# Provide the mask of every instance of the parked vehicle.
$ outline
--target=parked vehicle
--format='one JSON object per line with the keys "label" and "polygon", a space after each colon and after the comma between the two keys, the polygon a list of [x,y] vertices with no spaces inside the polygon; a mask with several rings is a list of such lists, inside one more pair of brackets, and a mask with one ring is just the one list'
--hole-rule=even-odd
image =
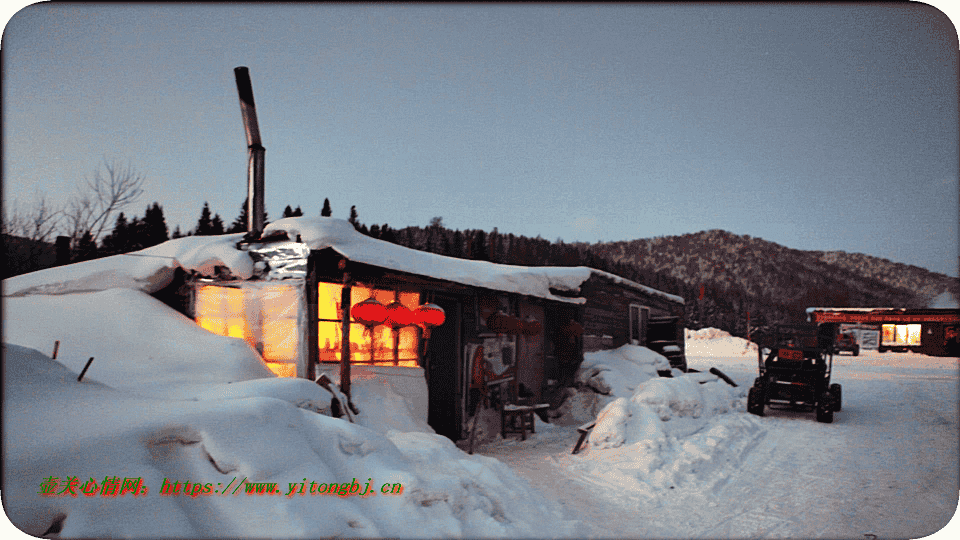
{"label": "parked vehicle", "polygon": [[843,351],[850,352],[855,356],[858,356],[860,351],[860,347],[854,335],[850,333],[844,333],[837,336],[834,342],[834,352],[838,353]]}
{"label": "parked vehicle", "polygon": [[841,410],[841,384],[831,384],[833,332],[818,332],[818,327],[807,325],[778,326],[775,335],[758,346],[759,375],[748,392],[748,412],[762,417],[766,407],[815,410],[817,421],[827,423],[833,422],[834,413]]}

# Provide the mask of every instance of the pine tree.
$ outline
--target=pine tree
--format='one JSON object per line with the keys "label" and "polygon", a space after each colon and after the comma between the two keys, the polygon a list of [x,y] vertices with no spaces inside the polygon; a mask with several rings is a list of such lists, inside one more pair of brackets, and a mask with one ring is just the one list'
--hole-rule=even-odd
{"label": "pine tree", "polygon": [[223,221],[219,214],[215,214],[211,220],[210,235],[220,235],[225,233],[225,230]]}
{"label": "pine tree", "polygon": [[97,247],[96,243],[93,239],[92,233],[88,230],[84,234],[78,241],[75,251],[74,261],[84,261],[93,259],[97,257]]}
{"label": "pine tree", "polygon": [[397,237],[393,229],[388,226],[387,224],[383,224],[380,228],[380,234],[379,239],[396,244],[398,241]]}
{"label": "pine tree", "polygon": [[320,215],[323,217],[328,217],[332,216],[332,212],[329,199],[325,198],[322,210]]}
{"label": "pine tree", "polygon": [[282,216],[283,218],[292,217],[293,215],[293,211],[290,205],[287,205],[284,210]]}
{"label": "pine tree", "polygon": [[102,241],[102,245],[105,251],[112,253],[123,253],[127,251],[127,246],[129,242],[128,222],[124,213],[120,212],[116,219],[114,228],[111,233],[104,237]]}
{"label": "pine tree", "polygon": [[301,206],[297,206],[295,210],[292,212],[291,217],[299,217],[303,216],[303,212],[300,207]]}
{"label": "pine tree", "polygon": [[163,214],[162,208],[156,201],[152,205],[147,207],[143,220],[144,228],[144,237],[142,240],[143,245],[147,247],[163,243],[169,239],[168,230]]}
{"label": "pine tree", "polygon": [[358,219],[358,213],[355,206],[351,206],[350,213],[348,220],[354,227],[355,229],[359,230],[360,227]]}
{"label": "pine tree", "polygon": [[[229,228],[226,228],[225,233],[241,233],[247,231],[247,220],[248,212],[247,210],[248,198],[245,198],[244,202],[243,202],[238,216],[232,223]],[[268,214],[264,209],[263,220],[265,226],[268,222]]]}
{"label": "pine tree", "polygon": [[212,229],[213,225],[211,217],[211,213],[208,202],[205,202],[199,219],[197,225],[194,230],[196,235],[200,236],[213,234]]}
{"label": "pine tree", "polygon": [[181,231],[179,225],[177,225],[174,230],[171,237],[173,239],[181,238],[184,236]]}

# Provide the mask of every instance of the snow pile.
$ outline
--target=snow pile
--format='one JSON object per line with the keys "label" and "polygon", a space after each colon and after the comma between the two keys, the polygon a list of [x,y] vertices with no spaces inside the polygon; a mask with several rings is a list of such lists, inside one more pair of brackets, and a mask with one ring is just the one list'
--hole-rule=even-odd
{"label": "snow pile", "polygon": [[57,360],[74,371],[80,372],[90,357],[95,358],[84,378],[99,381],[111,387],[132,390],[144,395],[157,395],[165,397],[193,397],[213,383],[235,383],[241,381],[274,377],[256,352],[243,340],[214,335],[146,293],[136,290],[118,288],[99,292],[53,296],[39,295],[5,299],[4,341],[53,354],[55,340],[60,342]]}
{"label": "snow pile", "polygon": [[669,361],[663,356],[644,347],[632,345],[625,345],[616,349],[586,353],[575,378],[576,388],[567,389],[567,396],[560,408],[553,412],[554,417],[551,422],[561,425],[580,425],[592,421],[603,406],[619,396],[629,397],[638,386],[648,379],[658,377],[658,371],[670,371]]}
{"label": "snow pile", "polygon": [[728,332],[714,328],[706,328],[699,330],[685,329],[685,355],[690,356],[715,356],[720,357],[757,356],[757,345],[745,339],[732,336]]}
{"label": "snow pile", "polygon": [[[617,349],[586,354],[577,376],[578,390],[564,405],[566,424],[597,422],[590,433],[588,447],[567,465],[585,476],[614,488],[656,499],[666,490],[686,488],[695,491],[720,486],[732,475],[763,433],[762,424],[746,413],[746,394],[744,388],[734,388],[710,373],[683,373],[670,369],[666,358],[643,347],[627,345]],[[744,348],[746,342],[714,329],[693,334],[693,339],[716,345],[711,350]],[[659,377],[661,371],[671,371],[672,377]],[[687,351],[691,343],[688,331]]]}
{"label": "snow pile", "polygon": [[686,488],[693,491],[714,489],[724,484],[763,434],[763,428],[756,418],[745,413],[745,399],[742,391],[706,374],[686,374],[678,377],[649,379],[629,398],[620,397],[609,403],[600,413],[589,439],[591,446],[582,459],[571,467],[651,498],[657,498],[666,490]]}
{"label": "snow pile", "polygon": [[[89,380],[77,382],[77,373],[37,351],[14,345],[4,345],[4,505],[10,519],[22,530],[38,537],[53,526],[62,528],[61,537],[313,537],[342,536],[407,537],[464,536],[561,536],[570,534],[571,526],[543,496],[494,459],[462,454],[450,441],[434,434],[390,432],[389,438],[362,426],[316,413],[305,404],[324,405],[326,392],[310,381],[271,379],[212,385],[193,400],[151,398]],[[105,478],[139,479],[148,492],[135,498],[132,491],[120,497],[85,496],[81,488],[91,480],[102,487]],[[311,486],[355,481],[364,493],[368,484],[376,495],[344,497],[310,494]],[[77,496],[40,496],[40,484],[52,476],[60,479],[56,492],[63,491],[74,477]],[[278,496],[247,495],[244,481],[277,483]],[[191,495],[161,495],[164,483],[191,482]],[[383,495],[382,485],[403,485],[402,493]],[[372,415],[373,403],[364,403]]]}
{"label": "snow pile", "polygon": [[[48,532],[61,537],[437,537],[458,536],[557,537],[574,535],[574,524],[563,519],[557,506],[494,459],[463,454],[448,440],[432,432],[422,419],[422,404],[408,398],[410,389],[358,371],[353,390],[360,413],[357,425],[318,413],[329,411],[331,394],[310,380],[276,378],[244,340],[214,335],[144,292],[155,287],[156,267],[128,268],[111,275],[127,277],[110,282],[97,264],[78,271],[73,265],[30,276],[19,295],[4,298],[3,505],[13,524],[36,537]],[[334,484],[355,485],[368,496],[334,496],[310,493]],[[215,263],[200,252],[190,256],[188,243],[179,243],[182,260],[199,267]],[[246,494],[251,483],[276,483],[277,495]],[[103,496],[105,486],[115,479],[130,490],[119,496]],[[89,357],[95,357],[81,383],[76,380]],[[55,488],[54,497],[39,494],[45,481]],[[161,494],[164,486],[180,483],[177,494]],[[60,342],[56,361],[50,358],[56,340]],[[102,490],[85,496],[83,486]],[[136,483],[147,491],[134,497]],[[190,496],[181,492],[190,481]],[[96,292],[70,293],[71,288]]]}

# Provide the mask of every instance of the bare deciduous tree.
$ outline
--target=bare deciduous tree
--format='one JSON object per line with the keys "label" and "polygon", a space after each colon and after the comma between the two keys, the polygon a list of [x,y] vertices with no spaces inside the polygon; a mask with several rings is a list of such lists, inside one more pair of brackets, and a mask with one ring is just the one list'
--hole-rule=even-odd
{"label": "bare deciduous tree", "polygon": [[62,212],[50,206],[44,195],[38,194],[33,205],[28,210],[16,201],[10,206],[10,211],[3,214],[2,227],[5,263],[2,274],[4,278],[19,274],[36,270],[53,264],[55,259],[49,244],[62,218]]}
{"label": "bare deciduous tree", "polygon": [[85,186],[81,185],[81,191],[69,201],[64,212],[68,234],[74,244],[85,234],[89,232],[94,241],[98,241],[114,213],[137,201],[143,192],[142,187],[146,179],[130,165],[104,159],[102,166],[97,168],[92,177],[85,177]]}
{"label": "bare deciduous tree", "polygon": [[45,194],[38,194],[34,204],[30,210],[25,210],[16,200],[11,206],[11,212],[5,213],[2,222],[2,234],[16,236],[42,242],[47,241],[51,238],[62,218],[62,211],[54,209],[47,203]]}

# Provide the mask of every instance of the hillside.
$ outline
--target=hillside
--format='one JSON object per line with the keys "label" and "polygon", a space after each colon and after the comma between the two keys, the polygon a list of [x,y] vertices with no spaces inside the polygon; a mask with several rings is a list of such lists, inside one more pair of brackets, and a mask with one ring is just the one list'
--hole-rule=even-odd
{"label": "hillside", "polygon": [[[745,321],[745,311],[751,311],[753,325],[796,319],[803,314],[806,307],[817,306],[850,307],[924,307],[945,290],[960,298],[960,288],[956,279],[921,268],[862,254],[796,250],[758,238],[733,234],[722,230],[709,230],[685,235],[596,244],[591,247],[599,256],[615,262],[633,265],[642,272],[665,274],[685,287],[696,290],[681,295],[688,301],[688,320],[694,325],[711,326],[712,310],[722,306]],[[724,320],[721,328],[742,335],[746,323]],[[699,288],[703,284],[706,293],[703,301],[699,301]]]}
{"label": "hillside", "polygon": [[746,336],[748,311],[752,330],[763,330],[774,324],[804,321],[806,308],[813,306],[850,307],[926,307],[936,297],[947,290],[960,299],[960,285],[956,279],[921,268],[861,254],[796,250],[759,238],[716,230],[680,235],[595,244],[552,242],[543,239],[472,230],[452,231],[436,224],[430,227],[409,227],[391,232],[390,240],[405,246],[441,254],[511,264],[536,265],[584,265],[612,272],[646,285],[683,297],[686,301],[686,325],[691,328],[716,327],[739,336]]}

